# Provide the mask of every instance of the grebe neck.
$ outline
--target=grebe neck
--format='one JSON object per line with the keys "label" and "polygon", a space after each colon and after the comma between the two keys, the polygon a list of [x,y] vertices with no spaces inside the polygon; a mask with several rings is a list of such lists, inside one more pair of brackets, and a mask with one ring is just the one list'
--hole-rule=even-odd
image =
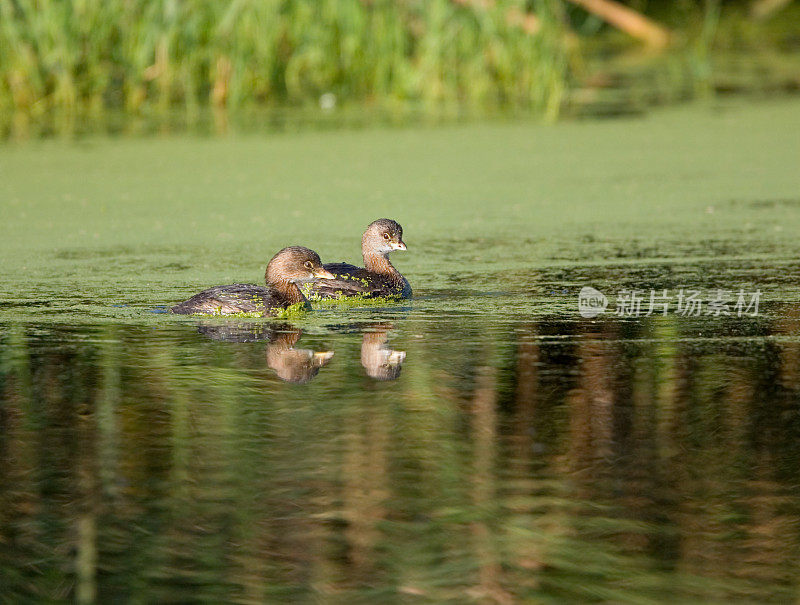
{"label": "grebe neck", "polygon": [[291,305],[304,302],[307,300],[298,286],[293,282],[284,280],[280,280],[269,284],[269,285],[276,289]]}
{"label": "grebe neck", "polygon": [[402,279],[401,275],[391,263],[386,255],[374,253],[369,254],[365,253],[363,256],[365,268],[370,272],[396,279]]}

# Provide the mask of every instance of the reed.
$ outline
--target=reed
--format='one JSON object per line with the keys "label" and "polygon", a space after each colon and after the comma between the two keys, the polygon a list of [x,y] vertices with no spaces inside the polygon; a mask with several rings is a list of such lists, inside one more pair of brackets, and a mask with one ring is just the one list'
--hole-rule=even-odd
{"label": "reed", "polygon": [[427,111],[504,108],[554,112],[560,103],[567,74],[566,50],[559,21],[548,17],[548,0],[535,2],[543,26],[534,36],[507,19],[507,11],[521,3],[505,0],[481,8],[440,0],[394,2],[390,0],[239,0],[224,3],[213,0],[0,0],[0,108],[37,117],[51,112],[96,113],[109,109],[137,112],[180,110],[191,116],[207,105],[232,110],[250,106],[307,106],[355,103],[387,106],[411,104]]}
{"label": "reed", "polygon": [[[772,20],[755,19],[738,0],[700,0],[678,3],[648,2],[651,21],[631,10],[601,22],[609,3],[601,0],[229,0],[0,0],[0,139],[10,132],[26,133],[29,123],[66,132],[80,125],[109,125],[111,116],[125,120],[126,128],[142,117],[148,124],[195,125],[213,118],[215,131],[225,130],[230,116],[239,121],[267,108],[277,117],[288,109],[303,120],[347,120],[347,116],[430,116],[447,118],[505,112],[557,117],[561,111],[597,110],[607,113],[609,101],[622,112],[636,110],[639,97],[657,103],[713,94],[716,89],[793,90],[797,88],[794,28],[800,9],[788,7]],[[757,64],[753,73],[772,73],[743,82],[736,67],[743,61]],[[651,32],[649,53],[637,36],[636,23]],[[623,90],[606,90],[600,82],[628,81]]]}

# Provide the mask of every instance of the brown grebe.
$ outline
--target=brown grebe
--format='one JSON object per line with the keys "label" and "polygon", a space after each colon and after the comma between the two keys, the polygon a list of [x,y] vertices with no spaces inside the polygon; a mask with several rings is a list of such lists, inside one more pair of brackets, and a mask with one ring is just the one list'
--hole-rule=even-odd
{"label": "brown grebe", "polygon": [[203,291],[172,307],[170,311],[177,314],[203,314],[222,315],[247,313],[265,316],[274,315],[290,306],[300,303],[309,304],[298,286],[322,278],[331,279],[335,276],[324,268],[317,253],[305,247],[292,246],[283,249],[270,260],[265,273],[266,287],[249,284],[236,284],[214,287]]}
{"label": "brown grebe", "polygon": [[362,237],[362,252],[364,267],[358,267],[345,263],[325,263],[324,268],[336,277],[330,280],[319,280],[304,286],[303,291],[310,299],[346,297],[351,296],[375,297],[379,296],[411,298],[412,290],[408,281],[389,261],[388,254],[397,250],[405,251],[407,248],[402,239],[403,230],[400,224],[391,219],[378,219],[368,226]]}

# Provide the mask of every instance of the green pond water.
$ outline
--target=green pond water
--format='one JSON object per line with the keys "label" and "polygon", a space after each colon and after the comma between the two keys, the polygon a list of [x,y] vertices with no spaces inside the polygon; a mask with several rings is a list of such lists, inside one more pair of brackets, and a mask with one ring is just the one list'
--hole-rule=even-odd
{"label": "green pond water", "polygon": [[[711,104],[658,112],[642,118],[543,125],[516,121],[450,126],[204,137],[186,135],[34,141],[0,146],[0,602],[240,602],[560,603],[565,602],[795,602],[800,590],[800,101]],[[212,284],[262,281],[265,263],[276,250],[292,243],[313,247],[325,261],[358,262],[360,235],[367,222],[385,215],[401,222],[409,250],[391,257],[415,288],[413,301],[359,307],[331,306],[289,321],[180,317],[163,309]],[[607,294],[608,308],[592,319],[579,314],[579,292],[586,286]],[[640,311],[627,305],[631,289],[641,296]]]}

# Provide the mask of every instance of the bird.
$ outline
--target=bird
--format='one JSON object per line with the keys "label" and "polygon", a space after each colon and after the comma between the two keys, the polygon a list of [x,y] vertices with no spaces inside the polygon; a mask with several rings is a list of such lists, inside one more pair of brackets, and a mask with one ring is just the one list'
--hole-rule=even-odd
{"label": "bird", "polygon": [[402,226],[394,220],[384,218],[373,221],[367,228],[362,237],[362,253],[365,267],[358,267],[345,263],[330,263],[323,265],[326,270],[335,276],[331,279],[321,279],[303,286],[304,295],[313,300],[358,296],[367,298],[382,297],[411,298],[412,290],[408,280],[389,262],[388,255],[394,251],[406,251],[407,247],[402,238],[403,234]]}
{"label": "bird", "polygon": [[292,305],[301,304],[308,308],[308,301],[300,289],[300,285],[319,279],[334,279],[334,275],[323,267],[319,255],[311,249],[300,246],[290,246],[279,251],[268,263],[265,274],[266,287],[252,284],[233,284],[209,288],[172,307],[170,311],[176,314],[208,314],[213,315],[252,314],[262,316],[274,316]]}

